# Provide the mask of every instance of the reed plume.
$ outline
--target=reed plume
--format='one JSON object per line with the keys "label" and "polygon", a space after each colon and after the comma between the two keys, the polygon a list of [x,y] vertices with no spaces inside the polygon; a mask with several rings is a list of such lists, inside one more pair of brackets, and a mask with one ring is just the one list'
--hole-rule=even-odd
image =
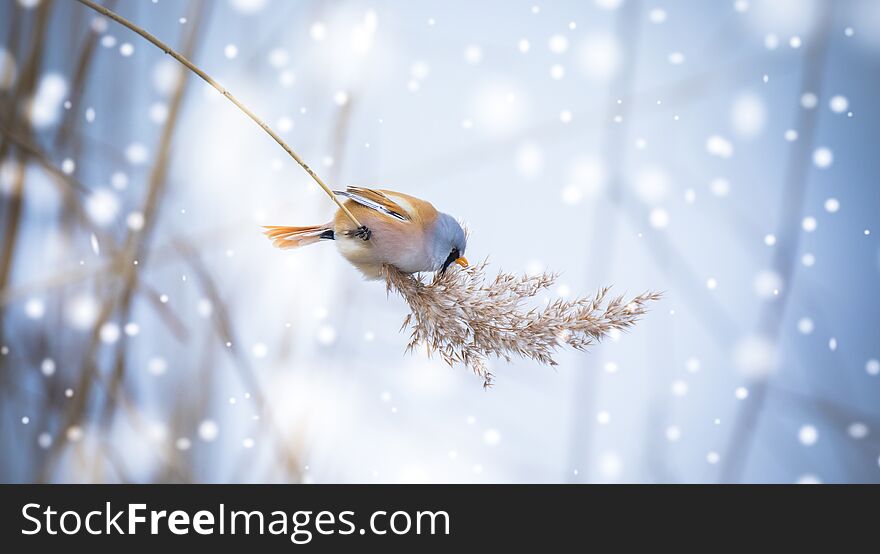
{"label": "reed plume", "polygon": [[435,274],[432,279],[405,274],[390,266],[384,268],[387,291],[400,293],[411,309],[402,326],[411,330],[408,352],[421,345],[425,347],[430,355],[436,353],[449,365],[463,364],[484,380],[484,387],[491,386],[494,378],[487,365],[488,359],[494,357],[509,361],[515,356],[531,359],[545,365],[556,366],[554,357],[560,346],[567,345],[582,352],[614,330],[624,330],[634,325],[647,311],[646,305],[661,298],[661,293],[645,292],[625,302],[623,296],[609,297],[610,287],[601,288],[594,296],[567,300],[560,298],[549,300],[541,307],[536,297],[552,286],[558,278],[557,274],[519,275],[502,272],[493,278],[486,277],[486,261],[466,269]]}

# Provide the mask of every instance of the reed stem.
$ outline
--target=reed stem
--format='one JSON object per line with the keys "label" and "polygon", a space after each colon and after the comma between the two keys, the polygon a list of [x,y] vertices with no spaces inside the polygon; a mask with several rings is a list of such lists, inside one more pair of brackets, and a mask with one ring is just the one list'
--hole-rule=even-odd
{"label": "reed stem", "polygon": [[351,221],[358,227],[362,226],[355,216],[350,212],[329,187],[293,149],[273,130],[251,110],[235,97],[229,91],[192,62],[150,33],[114,12],[90,0],[76,0],[84,5],[128,28],[159,48],[197,75],[229,100],[274,139],[315,181]]}

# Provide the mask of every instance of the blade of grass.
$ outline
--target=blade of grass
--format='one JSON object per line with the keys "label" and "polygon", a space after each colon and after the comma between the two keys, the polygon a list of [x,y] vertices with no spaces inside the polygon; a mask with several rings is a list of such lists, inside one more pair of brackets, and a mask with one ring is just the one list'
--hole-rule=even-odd
{"label": "blade of grass", "polygon": [[226,89],[186,57],[173,49],[145,30],[112,11],[89,0],[76,0],[82,4],[98,12],[130,29],[165,52],[201,78],[224,96],[268,134],[295,160],[337,205],[340,209],[357,227],[361,227],[360,222],[337,197],[330,188],[314,171],[282,138],[251,110],[242,103]]}

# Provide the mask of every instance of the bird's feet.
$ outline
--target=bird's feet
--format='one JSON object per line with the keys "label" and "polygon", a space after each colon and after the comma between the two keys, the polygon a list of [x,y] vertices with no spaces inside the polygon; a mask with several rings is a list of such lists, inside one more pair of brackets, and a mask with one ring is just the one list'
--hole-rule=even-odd
{"label": "bird's feet", "polygon": [[359,228],[352,232],[353,236],[360,238],[364,241],[368,241],[372,236],[372,231],[367,227],[362,225]]}

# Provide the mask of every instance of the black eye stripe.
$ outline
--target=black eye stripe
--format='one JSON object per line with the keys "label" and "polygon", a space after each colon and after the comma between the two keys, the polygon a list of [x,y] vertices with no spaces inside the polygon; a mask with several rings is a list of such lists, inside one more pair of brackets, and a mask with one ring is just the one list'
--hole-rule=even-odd
{"label": "black eye stripe", "polygon": [[445,261],[442,267],[442,273],[456,260],[461,256],[457,248],[453,248],[450,254]]}

